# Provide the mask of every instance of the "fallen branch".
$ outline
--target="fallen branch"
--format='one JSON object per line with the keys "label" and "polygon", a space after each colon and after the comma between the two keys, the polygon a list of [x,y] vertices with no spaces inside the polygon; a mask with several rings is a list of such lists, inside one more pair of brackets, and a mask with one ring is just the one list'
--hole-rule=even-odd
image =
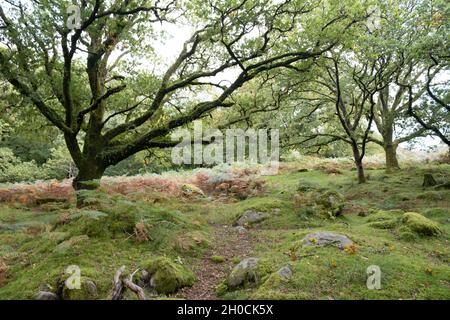
{"label": "fallen branch", "polygon": [[132,273],[128,278],[124,278],[123,275],[125,271],[125,266],[121,266],[115,275],[114,280],[114,285],[112,295],[112,300],[122,300],[126,289],[128,289],[135,293],[138,296],[139,300],[147,300],[143,289],[132,281],[134,275],[139,269]]}

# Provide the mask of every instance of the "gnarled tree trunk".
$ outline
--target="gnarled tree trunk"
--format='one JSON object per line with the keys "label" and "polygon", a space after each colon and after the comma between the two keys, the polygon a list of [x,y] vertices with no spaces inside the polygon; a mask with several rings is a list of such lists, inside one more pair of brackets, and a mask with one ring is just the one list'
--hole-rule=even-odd
{"label": "gnarled tree trunk", "polygon": [[88,190],[94,190],[98,188],[100,184],[100,180],[104,173],[106,167],[100,164],[93,162],[86,161],[83,165],[78,166],[79,171],[77,177],[73,181],[72,185],[76,193],[77,207],[83,207],[84,205],[85,195],[79,191]]}
{"label": "gnarled tree trunk", "polygon": [[360,183],[361,184],[366,182],[366,179],[360,152],[358,148],[357,144],[353,144],[352,147],[354,158],[355,163],[358,175],[358,183]]}
{"label": "gnarled tree trunk", "polygon": [[399,165],[397,157],[397,151],[398,143],[394,142],[394,136],[393,123],[390,121],[385,124],[383,139],[383,147],[385,152],[386,166],[386,171],[389,172],[399,169]]}

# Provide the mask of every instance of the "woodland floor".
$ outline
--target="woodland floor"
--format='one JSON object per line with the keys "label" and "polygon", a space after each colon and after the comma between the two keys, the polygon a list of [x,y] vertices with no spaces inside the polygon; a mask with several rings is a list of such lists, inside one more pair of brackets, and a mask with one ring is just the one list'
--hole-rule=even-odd
{"label": "woodland floor", "polygon": [[[153,176],[121,179],[112,184],[109,178],[100,190],[88,194],[88,207],[81,209],[75,208],[72,194],[66,184],[55,183],[0,187],[0,299],[34,299],[39,290],[55,290],[68,265],[80,265],[82,278],[94,281],[97,291],[95,295],[75,296],[84,299],[110,299],[114,274],[123,264],[128,272],[143,268],[143,261],[160,256],[193,271],[196,278],[194,284],[169,294],[146,292],[153,299],[430,299],[450,299],[450,193],[449,189],[422,188],[424,173],[432,173],[438,183],[450,182],[450,164],[411,165],[388,175],[382,167],[368,167],[369,181],[362,186],[357,183],[351,165],[330,162],[318,164],[294,163],[284,164],[277,176],[260,176],[252,170],[242,170],[223,192],[224,185],[208,185],[204,177],[195,172],[176,176]],[[312,193],[303,190],[312,186],[317,189],[338,192],[344,197],[345,205],[341,216],[332,219],[319,214],[316,207],[308,207],[308,199]],[[248,257],[260,258],[265,272],[257,283],[230,289],[225,286],[228,275],[239,262]],[[308,234],[317,231],[333,232],[349,237],[357,245],[351,250],[340,250],[332,246],[317,248],[303,248],[300,241]],[[439,227],[440,233],[433,236],[405,232],[402,220],[405,212],[417,212]],[[245,232],[238,232],[234,224],[245,211],[269,212],[278,211],[262,222],[245,226]],[[371,265],[379,265],[383,274],[381,290],[367,290],[367,267]],[[289,266],[293,272],[292,280],[284,282],[270,282],[271,275],[284,266]],[[186,186],[203,190],[205,195],[197,194],[194,189],[186,193]],[[224,173],[209,172],[217,181]],[[124,298],[137,299],[130,291]]]}

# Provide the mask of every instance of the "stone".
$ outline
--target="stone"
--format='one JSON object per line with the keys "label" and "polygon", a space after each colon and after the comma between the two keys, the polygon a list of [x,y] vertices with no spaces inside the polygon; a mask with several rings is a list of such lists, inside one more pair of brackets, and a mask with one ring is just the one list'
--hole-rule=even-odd
{"label": "stone", "polygon": [[91,296],[97,296],[98,294],[97,286],[95,284],[92,280],[88,279],[84,282],[84,283],[86,290],[89,294]]}
{"label": "stone", "polygon": [[146,278],[150,280],[147,283],[150,287],[160,293],[164,293],[164,294],[176,292],[180,288],[188,286],[192,286],[196,279],[192,271],[180,264],[172,261],[169,258],[161,256],[147,260],[143,262],[143,267],[146,272]]}
{"label": "stone", "polygon": [[290,280],[292,278],[293,274],[293,273],[290,267],[288,266],[283,266],[285,267],[280,268],[277,272],[280,277],[285,280]]}
{"label": "stone", "polygon": [[256,268],[259,260],[258,258],[251,257],[243,260],[233,268],[232,272],[229,275],[227,279],[227,284],[229,288],[235,288],[250,282],[257,282]]}
{"label": "stone", "polygon": [[235,229],[239,234],[244,234],[247,230],[245,227],[241,226],[236,226]]}
{"label": "stone", "polygon": [[262,221],[270,217],[270,214],[265,212],[259,212],[255,211],[247,210],[239,218],[236,223],[239,226],[251,225]]}
{"label": "stone", "polygon": [[36,300],[58,300],[58,296],[55,294],[51,292],[45,291],[39,291],[36,295]]}
{"label": "stone", "polygon": [[66,286],[65,282],[62,281],[65,279],[61,279],[60,283],[63,285],[62,289],[61,298],[64,300],[94,300],[98,298],[98,294],[97,287],[93,281],[89,278],[81,277],[80,281],[82,286],[78,289],[71,289]]}
{"label": "stone", "polygon": [[307,247],[314,246],[319,247],[323,246],[332,245],[337,247],[342,250],[346,247],[354,244],[355,243],[346,236],[329,232],[324,232],[318,231],[320,232],[315,232],[307,235],[302,239],[302,243],[303,247]]}
{"label": "stone", "polygon": [[276,208],[272,209],[272,214],[277,215],[279,215],[281,213],[281,209],[279,208]]}

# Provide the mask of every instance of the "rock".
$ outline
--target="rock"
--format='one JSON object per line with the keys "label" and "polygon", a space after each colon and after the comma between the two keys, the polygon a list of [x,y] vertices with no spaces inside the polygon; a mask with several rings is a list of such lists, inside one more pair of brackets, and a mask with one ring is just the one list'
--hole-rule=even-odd
{"label": "rock", "polygon": [[338,192],[329,190],[323,192],[316,196],[315,200],[316,204],[327,212],[331,216],[335,217],[340,215],[345,205],[345,199],[343,195]]}
{"label": "rock", "polygon": [[239,218],[236,223],[236,224],[240,226],[251,225],[262,221],[270,217],[270,214],[266,212],[259,212],[255,211],[247,210]]}
{"label": "rock", "polygon": [[342,250],[347,246],[353,245],[355,243],[346,236],[329,232],[322,232],[318,232],[310,233],[302,239],[302,243],[303,247],[315,246],[319,247],[328,245],[332,245],[337,247]]}
{"label": "rock", "polygon": [[98,294],[97,286],[95,284],[92,280],[88,279],[84,282],[85,288],[86,286],[86,291],[88,292],[90,296],[97,296]]}
{"label": "rock", "polygon": [[247,230],[245,227],[241,226],[236,226],[235,229],[239,234],[244,234]]}
{"label": "rock", "polygon": [[62,288],[61,298],[64,300],[93,300],[98,298],[98,294],[97,287],[93,281],[89,278],[81,277],[80,281],[82,286],[78,289],[74,288],[75,289],[70,289],[65,285],[64,278],[60,281]]}
{"label": "rock", "polygon": [[405,212],[402,218],[402,222],[410,229],[416,233],[420,235],[427,236],[432,236],[441,235],[442,231],[438,224],[432,220],[425,217],[418,213],[412,212]]}
{"label": "rock", "polygon": [[146,278],[149,278],[148,285],[159,293],[172,293],[183,287],[190,286],[196,281],[195,276],[192,271],[180,264],[178,264],[165,257],[159,257],[147,260],[142,263],[143,267],[148,274]]}
{"label": "rock", "polygon": [[240,286],[246,283],[254,282],[258,281],[257,280],[256,268],[259,260],[258,258],[251,257],[243,260],[233,268],[232,272],[229,275],[227,279],[227,284],[229,288],[235,288]]}
{"label": "rock", "polygon": [[279,215],[281,213],[281,209],[279,208],[275,208],[271,210],[272,214],[277,215]]}
{"label": "rock", "polygon": [[425,188],[428,187],[435,186],[437,183],[432,175],[432,174],[427,173],[429,174],[424,174],[424,178],[422,186]]}
{"label": "rock", "polygon": [[181,188],[182,192],[187,195],[196,195],[205,196],[204,192],[198,187],[192,184],[183,184]]}
{"label": "rock", "polygon": [[68,240],[64,241],[59,244],[54,248],[53,252],[61,254],[64,254],[74,246],[78,244],[86,241],[90,238],[86,235],[81,235],[79,236],[75,236],[71,238]]}
{"label": "rock", "polygon": [[45,291],[39,291],[36,295],[36,300],[58,300],[58,296],[55,294],[51,292]]}
{"label": "rock", "polygon": [[280,268],[277,272],[280,277],[285,280],[290,280],[292,278],[293,274],[291,268],[289,266],[285,266],[281,268]]}

